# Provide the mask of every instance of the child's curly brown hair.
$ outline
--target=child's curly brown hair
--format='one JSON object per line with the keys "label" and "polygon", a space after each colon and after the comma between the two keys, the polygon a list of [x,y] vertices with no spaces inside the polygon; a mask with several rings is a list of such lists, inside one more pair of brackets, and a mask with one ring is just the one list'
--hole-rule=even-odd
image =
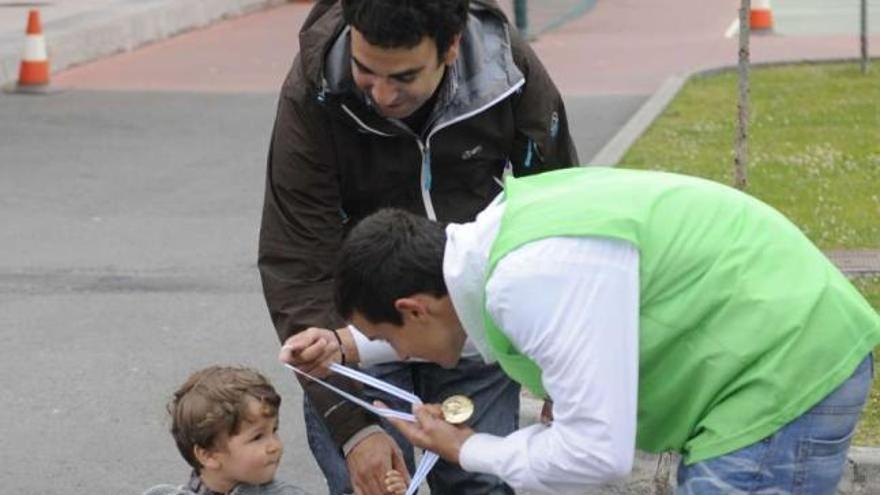
{"label": "child's curly brown hair", "polygon": [[208,449],[220,447],[217,442],[222,435],[231,436],[237,434],[242,421],[247,419],[249,398],[256,400],[262,405],[261,414],[265,417],[273,417],[277,416],[281,398],[268,380],[258,372],[250,368],[225,366],[212,366],[193,373],[175,393],[167,408],[172,420],[171,432],[181,455],[198,473],[202,467],[196,458],[194,451],[196,446]]}

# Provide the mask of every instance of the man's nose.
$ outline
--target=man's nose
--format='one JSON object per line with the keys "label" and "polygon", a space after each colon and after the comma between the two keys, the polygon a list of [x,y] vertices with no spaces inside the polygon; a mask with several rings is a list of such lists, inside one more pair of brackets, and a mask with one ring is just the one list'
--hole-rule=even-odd
{"label": "man's nose", "polygon": [[393,104],[397,97],[397,90],[389,82],[379,79],[377,79],[374,83],[371,90],[371,95],[375,103],[380,106],[389,106]]}

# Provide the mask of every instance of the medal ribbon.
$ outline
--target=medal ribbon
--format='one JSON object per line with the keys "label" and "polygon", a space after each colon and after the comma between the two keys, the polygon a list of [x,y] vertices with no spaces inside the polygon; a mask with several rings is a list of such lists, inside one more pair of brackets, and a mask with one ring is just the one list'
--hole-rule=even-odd
{"label": "medal ribbon", "polygon": [[[419,405],[423,403],[418,396],[384,381],[354,369],[336,363],[332,363],[327,367],[332,371],[380,390],[410,403]],[[320,384],[348,400],[382,417],[399,419],[410,422],[415,422],[415,418],[412,414],[386,408],[379,408],[362,399],[342,390],[327,382],[302,371],[292,365],[284,363],[285,367],[306,378]],[[425,451],[406,491],[406,495],[413,495],[425,479],[440,457],[435,452]]]}

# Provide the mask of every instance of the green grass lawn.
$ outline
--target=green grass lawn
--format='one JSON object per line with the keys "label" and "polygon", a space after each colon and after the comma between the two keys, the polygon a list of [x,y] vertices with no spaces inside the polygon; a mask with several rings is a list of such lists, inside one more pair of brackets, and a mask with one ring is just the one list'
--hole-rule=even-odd
{"label": "green grass lawn", "polygon": [[[751,76],[751,111],[747,192],[774,206],[795,222],[821,249],[871,248],[880,250],[880,72],[875,61],[872,72],[862,76],[857,64],[796,65],[753,69]],[[691,79],[657,120],[624,156],[620,166],[685,173],[732,184],[736,112],[737,76],[734,71]],[[880,445],[880,383],[877,379],[855,439],[855,444]],[[880,277],[867,277],[853,281],[874,307],[880,311]]]}
{"label": "green grass lawn", "polygon": [[[754,69],[751,76],[752,116],[750,123],[749,193],[776,207],[798,224],[820,248],[880,247],[880,85],[880,72],[876,64],[867,77],[860,74],[857,64],[820,64]],[[732,184],[733,156],[736,115],[736,73],[723,73],[691,80],[656,122],[624,157],[620,163],[625,167],[658,169],[696,175]]]}

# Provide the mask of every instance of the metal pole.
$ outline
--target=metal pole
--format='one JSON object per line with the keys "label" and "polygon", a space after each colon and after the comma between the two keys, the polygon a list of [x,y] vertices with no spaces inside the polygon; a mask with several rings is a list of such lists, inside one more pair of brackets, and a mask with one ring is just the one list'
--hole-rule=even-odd
{"label": "metal pole", "polygon": [[868,72],[868,65],[869,61],[868,56],[868,31],[867,8],[867,0],[861,0],[861,35],[860,39],[861,51],[861,70],[864,75]]}
{"label": "metal pole", "polygon": [[527,8],[527,0],[514,0],[515,25],[525,39],[526,38],[528,29]]}
{"label": "metal pole", "polygon": [[747,182],[748,146],[748,126],[750,109],[749,100],[749,59],[750,19],[751,4],[750,0],[742,0],[739,18],[740,22],[738,68],[739,72],[737,133],[735,143],[734,174],[734,186],[741,190],[745,190]]}

